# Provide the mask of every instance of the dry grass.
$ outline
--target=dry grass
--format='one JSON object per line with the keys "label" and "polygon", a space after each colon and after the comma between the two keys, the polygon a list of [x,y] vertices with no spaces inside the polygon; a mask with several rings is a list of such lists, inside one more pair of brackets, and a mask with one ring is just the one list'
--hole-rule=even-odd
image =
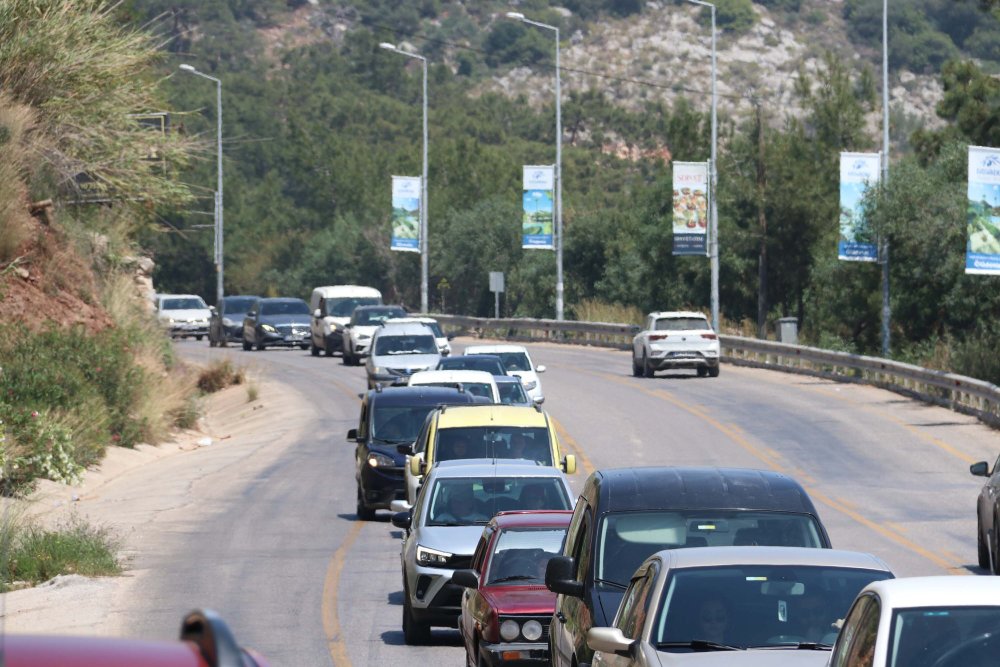
{"label": "dry grass", "polygon": [[259,399],[259,389],[258,385],[254,382],[249,382],[246,387],[247,397],[247,402],[251,403]]}
{"label": "dry grass", "polygon": [[200,390],[205,393],[214,393],[232,385],[238,385],[246,382],[246,374],[243,367],[235,367],[229,359],[215,360],[208,368],[202,369],[198,376],[197,385]]}
{"label": "dry grass", "polygon": [[31,148],[26,138],[34,124],[34,116],[29,108],[14,103],[0,94],[0,263],[5,264],[15,259],[17,254],[28,238],[30,217],[27,208],[27,189],[24,178],[25,165],[30,161]]}
{"label": "dry grass", "polygon": [[593,299],[587,299],[574,306],[574,310],[577,320],[588,322],[622,323],[629,324],[641,324],[645,316],[638,307],[619,304],[612,304]]}

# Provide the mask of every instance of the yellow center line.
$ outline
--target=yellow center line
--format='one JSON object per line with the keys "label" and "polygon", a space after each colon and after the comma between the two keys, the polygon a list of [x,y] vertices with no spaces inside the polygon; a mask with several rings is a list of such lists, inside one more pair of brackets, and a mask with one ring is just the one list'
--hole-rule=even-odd
{"label": "yellow center line", "polygon": [[[666,391],[649,389],[638,385],[634,382],[611,374],[584,370],[583,372],[597,376],[610,381],[637,389],[650,396],[666,400],[682,410],[698,417],[727,436],[736,444],[761,461],[770,469],[790,476],[794,479],[800,479],[804,476],[793,469],[778,462],[777,457],[771,455],[751,442],[736,429],[710,416],[704,408],[694,407],[677,399]],[[818,491],[814,486],[803,484],[803,487],[812,498],[845,515],[890,540],[955,574],[968,574],[959,560],[948,560],[914,542],[898,532],[872,521],[848,506],[848,504]]]}
{"label": "yellow center line", "polygon": [[351,663],[347,651],[347,647],[341,629],[337,607],[339,582],[347,554],[360,534],[366,522],[356,521],[340,546],[334,553],[329,563],[324,581],[322,607],[322,621],[328,644],[328,648],[334,665],[338,667],[350,667]]}
{"label": "yellow center line", "polygon": [[578,443],[566,430],[559,421],[550,414],[553,423],[560,440],[564,442],[568,448],[572,450],[582,468],[588,477],[595,471],[595,467],[586,455]]}

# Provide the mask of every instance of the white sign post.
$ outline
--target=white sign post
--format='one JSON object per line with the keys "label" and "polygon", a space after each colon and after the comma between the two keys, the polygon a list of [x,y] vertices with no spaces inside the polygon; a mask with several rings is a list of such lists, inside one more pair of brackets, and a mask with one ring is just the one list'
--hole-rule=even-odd
{"label": "white sign post", "polygon": [[504,272],[489,272],[489,290],[495,294],[495,319],[499,319],[499,305],[500,293],[505,291]]}

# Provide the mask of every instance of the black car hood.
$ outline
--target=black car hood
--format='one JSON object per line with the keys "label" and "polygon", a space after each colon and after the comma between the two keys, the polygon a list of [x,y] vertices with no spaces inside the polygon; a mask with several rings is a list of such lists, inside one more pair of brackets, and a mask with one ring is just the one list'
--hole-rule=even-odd
{"label": "black car hood", "polygon": [[406,455],[398,451],[397,445],[383,442],[378,440],[374,440],[368,444],[369,451],[379,453],[389,457],[393,460],[395,465],[401,467],[405,465]]}
{"label": "black car hood", "polygon": [[624,590],[608,587],[596,586],[594,590],[595,603],[593,625],[595,627],[609,627],[613,622],[615,615],[624,596]]}
{"label": "black car hood", "polygon": [[259,319],[259,324],[268,324],[273,326],[278,325],[285,325],[289,324],[296,325],[309,326],[311,322],[311,316],[307,314],[278,314],[274,315],[262,315]]}

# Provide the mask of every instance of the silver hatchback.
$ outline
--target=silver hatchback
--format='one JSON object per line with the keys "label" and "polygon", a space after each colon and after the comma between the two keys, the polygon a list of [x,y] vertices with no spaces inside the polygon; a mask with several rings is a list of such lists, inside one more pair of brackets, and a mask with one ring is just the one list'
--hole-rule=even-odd
{"label": "silver hatchback", "polygon": [[[456,627],[461,611],[461,597],[465,589],[450,582],[455,570],[469,568],[484,526],[497,512],[516,510],[567,510],[571,508],[572,493],[564,474],[557,469],[537,466],[533,461],[505,460],[499,463],[491,459],[468,459],[440,462],[432,468],[411,509],[394,513],[392,524],[404,530],[401,558],[404,592],[402,629],[407,644],[423,644],[429,639],[431,626]],[[397,500],[394,509],[406,506]]]}

